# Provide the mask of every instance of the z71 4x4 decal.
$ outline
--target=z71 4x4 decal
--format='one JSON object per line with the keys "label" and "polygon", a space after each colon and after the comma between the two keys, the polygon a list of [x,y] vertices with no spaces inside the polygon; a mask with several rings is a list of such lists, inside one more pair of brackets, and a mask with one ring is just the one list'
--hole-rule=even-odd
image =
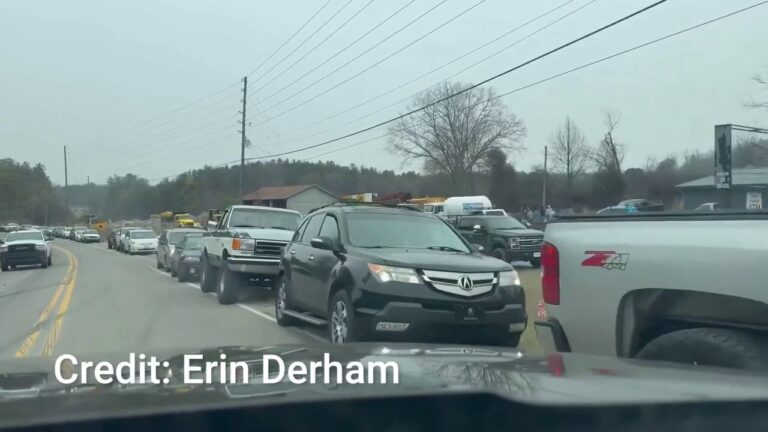
{"label": "z71 4x4 decal", "polygon": [[618,253],[614,251],[584,251],[585,254],[590,255],[582,261],[581,265],[588,267],[600,267],[609,270],[626,270],[629,260],[630,254],[626,253]]}

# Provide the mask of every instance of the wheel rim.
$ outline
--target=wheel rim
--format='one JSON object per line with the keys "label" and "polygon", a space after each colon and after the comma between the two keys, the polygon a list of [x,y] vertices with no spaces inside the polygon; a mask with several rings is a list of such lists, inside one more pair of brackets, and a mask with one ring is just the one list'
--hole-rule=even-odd
{"label": "wheel rim", "polygon": [[331,332],[332,342],[336,344],[342,344],[347,340],[348,328],[347,320],[348,316],[346,306],[343,301],[338,301],[334,307],[331,319]]}
{"label": "wheel rim", "polygon": [[277,303],[277,314],[278,318],[282,318],[286,305],[285,306],[286,294],[285,286],[285,282],[283,279],[278,290]]}

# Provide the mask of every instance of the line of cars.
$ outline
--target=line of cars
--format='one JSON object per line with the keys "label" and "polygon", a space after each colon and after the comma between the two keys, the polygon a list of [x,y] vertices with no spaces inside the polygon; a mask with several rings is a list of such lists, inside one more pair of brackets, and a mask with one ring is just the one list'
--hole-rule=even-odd
{"label": "line of cars", "polygon": [[509,238],[535,237],[540,246],[542,234],[505,219],[506,215],[477,215],[470,219],[472,240],[449,221],[434,215],[407,208],[367,204],[344,204],[338,203],[315,210],[305,217],[294,211],[267,207],[236,205],[226,209],[215,227],[208,230],[170,229],[160,235],[157,253],[157,268],[166,269],[183,281],[198,275],[202,291],[215,293],[220,304],[236,303],[241,291],[252,286],[267,287],[275,291],[275,317],[280,326],[304,324],[326,326],[329,340],[338,344],[359,340],[382,339],[440,340],[457,338],[471,341],[516,346],[527,324],[524,292],[518,274],[509,262],[514,259],[536,260],[535,244],[525,244]]}
{"label": "line of cars", "polygon": [[49,228],[50,234],[54,237],[61,238],[84,243],[97,243],[101,241],[101,235],[97,230],[83,226],[65,227],[67,226],[57,226]]}

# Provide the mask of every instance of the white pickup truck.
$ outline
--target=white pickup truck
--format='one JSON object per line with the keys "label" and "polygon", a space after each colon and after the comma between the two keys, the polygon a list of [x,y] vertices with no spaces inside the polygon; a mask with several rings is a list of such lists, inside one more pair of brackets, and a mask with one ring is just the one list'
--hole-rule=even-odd
{"label": "white pickup truck", "polygon": [[541,251],[543,307],[535,324],[537,335],[545,350],[671,361],[714,366],[754,369],[768,368],[768,213],[730,211],[713,213],[642,213],[625,215],[566,217],[547,225]]}
{"label": "white pickup truck", "polygon": [[204,235],[204,246],[201,259],[201,290],[205,292],[216,291],[219,304],[231,304],[237,301],[241,287],[253,280],[260,284],[274,283],[284,249],[293,236],[301,218],[301,213],[291,210],[258,206],[234,205],[226,209],[215,228],[211,228]]}

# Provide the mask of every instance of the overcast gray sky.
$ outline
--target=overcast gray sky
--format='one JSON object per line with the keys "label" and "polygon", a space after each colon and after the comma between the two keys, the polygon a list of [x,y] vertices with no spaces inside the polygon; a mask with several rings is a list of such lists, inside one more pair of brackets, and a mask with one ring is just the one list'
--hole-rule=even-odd
{"label": "overcast gray sky", "polygon": [[[70,183],[100,182],[110,175],[130,172],[152,179],[204,165],[239,159],[239,80],[262,63],[327,1],[273,1],[67,0],[5,0],[0,3],[0,156],[44,164],[54,182],[63,183],[63,146],[68,146]],[[396,103],[467,68],[584,5],[573,14],[452,78],[466,83],[477,82],[653,2],[649,0],[577,0],[471,54],[371,102],[349,109],[445,64],[567,1],[485,0],[465,14],[378,65],[321,96],[314,97],[380,61],[475,4],[474,0],[331,0],[310,23],[249,78],[248,135],[253,144],[245,156],[256,157],[292,150],[345,134],[403,112],[407,102]],[[527,124],[526,150],[509,158],[521,170],[541,163],[549,134],[569,115],[582,129],[591,145],[603,135],[602,109],[612,109],[622,114],[615,136],[627,145],[626,166],[644,166],[647,158],[713,148],[713,124],[732,123],[768,127],[767,112],[744,109],[742,102],[761,93],[750,77],[767,69],[765,45],[768,40],[768,4],[643,49],[504,97],[505,104]],[[671,0],[645,14],[489,84],[499,92],[505,92],[612,53],[757,2],[753,0]],[[406,164],[386,150],[384,138],[332,153],[327,153],[387,133],[383,127],[356,137],[290,156],[399,170],[421,168],[417,163]],[[281,90],[405,6],[402,11],[321,67]],[[400,28],[435,6],[434,10],[398,33]],[[328,36],[357,12],[355,17],[323,43]],[[323,80],[322,76],[360,56]],[[392,37],[365,54],[359,55],[394,33]]]}

